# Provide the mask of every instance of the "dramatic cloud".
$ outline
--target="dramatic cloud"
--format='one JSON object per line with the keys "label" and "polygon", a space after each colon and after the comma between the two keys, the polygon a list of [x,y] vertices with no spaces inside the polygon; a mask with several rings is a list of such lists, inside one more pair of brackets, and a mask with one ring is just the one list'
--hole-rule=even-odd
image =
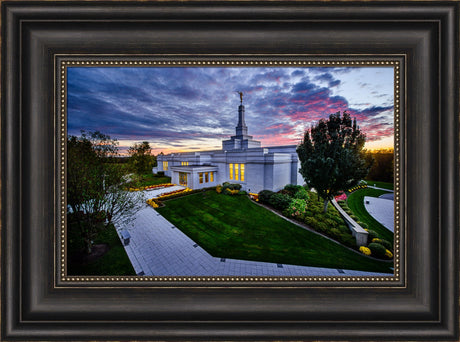
{"label": "dramatic cloud", "polygon": [[358,124],[367,135],[369,143],[387,140],[393,135],[393,68],[182,68],[95,68],[73,67],[68,69],[68,134],[78,135],[81,130],[94,131],[98,130],[119,140],[124,150],[135,141],[149,141],[154,148],[154,153],[204,149],[220,149],[222,140],[234,135],[240,101],[237,91],[243,91],[249,133],[262,142],[264,146],[295,144],[302,138],[303,132],[316,122],[338,111],[347,111],[358,120]]}

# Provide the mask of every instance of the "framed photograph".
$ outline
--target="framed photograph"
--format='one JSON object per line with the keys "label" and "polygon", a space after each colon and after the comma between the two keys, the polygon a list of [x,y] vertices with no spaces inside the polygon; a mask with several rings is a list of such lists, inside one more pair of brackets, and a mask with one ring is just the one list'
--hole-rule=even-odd
{"label": "framed photograph", "polygon": [[454,2],[349,3],[335,2],[90,2],[6,2],[2,3],[2,292],[2,339],[7,340],[275,340],[428,340],[458,340],[458,145],[458,4]]}

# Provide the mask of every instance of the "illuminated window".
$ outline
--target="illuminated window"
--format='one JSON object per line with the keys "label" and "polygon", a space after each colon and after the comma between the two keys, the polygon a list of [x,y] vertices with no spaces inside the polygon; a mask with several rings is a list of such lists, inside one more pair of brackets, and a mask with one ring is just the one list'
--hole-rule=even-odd
{"label": "illuminated window", "polygon": [[188,166],[189,164],[189,162],[183,161],[181,162],[181,166]]}
{"label": "illuminated window", "polygon": [[209,181],[209,174],[207,171],[205,174],[205,183],[208,183]]}
{"label": "illuminated window", "polygon": [[233,164],[229,164],[229,177],[232,181],[233,179]]}
{"label": "illuminated window", "polygon": [[168,161],[163,161],[163,171],[167,171],[168,169]]}
{"label": "illuminated window", "polygon": [[210,181],[213,182],[214,182],[214,172],[210,172]]}
{"label": "illuminated window", "polygon": [[202,184],[203,182],[203,173],[199,173],[199,183]]}
{"label": "illuminated window", "polygon": [[239,180],[239,164],[236,164],[234,165],[235,169],[235,180]]}
{"label": "illuminated window", "polygon": [[246,180],[245,179],[245,164],[240,164],[241,180],[242,181]]}

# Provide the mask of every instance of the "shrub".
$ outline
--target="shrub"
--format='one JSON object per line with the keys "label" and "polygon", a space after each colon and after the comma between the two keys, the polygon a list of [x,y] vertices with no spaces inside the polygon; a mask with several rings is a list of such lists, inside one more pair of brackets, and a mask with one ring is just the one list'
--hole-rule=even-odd
{"label": "shrub", "polygon": [[259,192],[259,202],[261,203],[268,204],[270,203],[270,199],[274,192],[269,190],[263,190]]}
{"label": "shrub", "polygon": [[338,227],[339,230],[343,233],[349,233],[350,231],[348,227],[344,224],[340,224]]}
{"label": "shrub", "polygon": [[350,215],[349,215],[351,219],[356,220],[354,221],[358,220],[358,217],[352,214]]}
{"label": "shrub", "polygon": [[376,242],[382,245],[387,249],[391,251],[393,250],[393,244],[390,242],[386,240],[378,238],[374,238],[373,237],[372,242]]}
{"label": "shrub", "polygon": [[318,222],[317,223],[315,228],[321,232],[325,232],[329,231],[329,228],[326,223],[320,221]]}
{"label": "shrub", "polygon": [[300,218],[301,215],[305,213],[307,205],[306,201],[302,199],[292,199],[289,204],[288,206],[283,213],[286,217]]}
{"label": "shrub", "polygon": [[368,247],[371,251],[373,255],[379,258],[385,258],[386,254],[386,248],[382,245],[378,243],[373,242],[369,244]]}
{"label": "shrub", "polygon": [[292,194],[290,195],[292,196],[300,190],[298,189],[303,189],[305,190],[302,186],[298,185],[291,184],[287,184],[283,189]]}
{"label": "shrub", "polygon": [[227,189],[234,190],[240,190],[242,186],[240,185],[242,184],[235,184],[226,182],[224,183],[223,184],[223,190]]}
{"label": "shrub", "polygon": [[339,241],[343,244],[351,248],[357,249],[355,248],[357,247],[355,238],[348,232],[349,233],[342,233],[340,236]]}
{"label": "shrub", "polygon": [[337,202],[340,206],[344,206],[342,205],[346,204],[345,200],[338,200]]}
{"label": "shrub", "polygon": [[217,185],[216,187],[216,191],[217,193],[221,193],[222,191],[222,186],[221,185]]}
{"label": "shrub", "polygon": [[331,230],[330,228],[330,234],[333,238],[338,239],[340,239],[341,234],[340,230],[336,228],[332,228]]}
{"label": "shrub", "polygon": [[336,228],[338,225],[339,224],[335,221],[329,218],[327,218],[322,221],[329,226],[331,228]]}
{"label": "shrub", "polygon": [[365,223],[361,222],[359,224],[363,229],[367,229],[368,227],[369,226]]}
{"label": "shrub", "polygon": [[269,203],[271,205],[276,209],[281,210],[285,210],[289,205],[291,201],[291,200],[290,196],[283,194],[278,193],[274,193],[270,198]]}
{"label": "shrub", "polygon": [[302,199],[306,201],[310,200],[309,199],[309,195],[307,191],[304,187],[300,186],[298,187],[300,187],[296,193],[294,194],[294,198]]}
{"label": "shrub", "polygon": [[379,238],[379,237],[378,233],[373,230],[368,229],[367,232],[368,230],[368,240],[371,241],[373,241],[371,240],[375,238]]}
{"label": "shrub", "polygon": [[339,225],[340,225],[344,223],[344,220],[339,216],[335,216],[330,219],[334,221]]}
{"label": "shrub", "polygon": [[316,228],[318,222],[316,218],[309,216],[307,217],[305,217],[304,221],[305,223],[313,228]]}
{"label": "shrub", "polygon": [[164,176],[165,175],[164,171],[158,171],[157,174],[157,176]]}

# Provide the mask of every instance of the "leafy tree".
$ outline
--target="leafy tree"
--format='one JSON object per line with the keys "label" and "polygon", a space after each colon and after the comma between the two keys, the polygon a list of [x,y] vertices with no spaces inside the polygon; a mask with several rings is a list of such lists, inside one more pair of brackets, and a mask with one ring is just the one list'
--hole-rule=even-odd
{"label": "leafy tree", "polygon": [[324,201],[324,212],[327,211],[328,202],[340,192],[348,189],[358,184],[368,173],[370,166],[366,161],[364,156],[363,149],[365,141],[365,136],[360,130],[356,123],[356,119],[353,121],[348,113],[344,112],[343,116],[338,112],[335,114],[330,115],[328,120],[321,119],[318,124],[305,132],[303,141],[297,146],[297,151],[301,164],[300,172],[305,180],[309,187],[314,187],[318,194]]}
{"label": "leafy tree", "polygon": [[70,208],[68,213],[69,220],[75,221],[87,253],[91,253],[92,242],[102,230],[108,227],[115,218],[129,219],[135,212],[140,202],[135,195],[125,191],[126,181],[124,175],[118,165],[107,162],[108,158],[114,157],[118,152],[117,141],[99,132],[89,133],[83,131],[80,137],[68,136],[67,145],[67,201]]}
{"label": "leafy tree", "polygon": [[133,170],[138,174],[144,174],[151,171],[152,167],[156,166],[156,159],[151,153],[151,148],[148,142],[146,141],[140,143],[136,143],[127,150],[130,156],[130,164]]}
{"label": "leafy tree", "polygon": [[366,158],[369,160],[373,160],[373,163],[367,176],[366,179],[370,180],[388,182],[393,182],[394,178],[394,149],[385,149],[381,150],[367,151],[366,154]]}

